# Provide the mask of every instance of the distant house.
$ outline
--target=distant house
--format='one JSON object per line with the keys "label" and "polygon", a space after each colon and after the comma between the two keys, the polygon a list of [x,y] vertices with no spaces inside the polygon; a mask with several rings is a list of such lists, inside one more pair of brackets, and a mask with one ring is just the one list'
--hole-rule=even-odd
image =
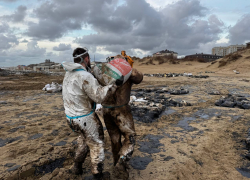
{"label": "distant house", "polygon": [[62,67],[60,63],[57,63],[53,62],[48,59],[46,59],[45,62],[34,65],[31,66],[33,66],[33,70],[35,71],[40,70],[45,71],[49,71],[49,69],[62,69]]}
{"label": "distant house", "polygon": [[167,50],[164,50],[157,52],[153,54],[153,57],[162,56],[174,56],[172,57],[177,58],[178,54],[177,52],[172,51],[165,49]]}
{"label": "distant house", "polygon": [[246,44],[246,48],[250,48],[250,42],[249,42],[247,43]]}
{"label": "distant house", "polygon": [[31,70],[31,68],[27,66],[23,65],[18,65],[16,69],[17,70],[22,70],[23,71],[27,70]]}
{"label": "distant house", "polygon": [[197,54],[189,55],[185,56],[185,60],[186,58],[189,59],[202,59],[206,61],[206,62],[210,62],[221,58],[224,56],[220,56],[211,54],[205,54],[201,53],[199,54],[195,53]]}

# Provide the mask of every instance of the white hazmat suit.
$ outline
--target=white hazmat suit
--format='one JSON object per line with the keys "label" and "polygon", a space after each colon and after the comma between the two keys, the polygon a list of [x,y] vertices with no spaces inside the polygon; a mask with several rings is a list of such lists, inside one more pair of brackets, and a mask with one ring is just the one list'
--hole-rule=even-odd
{"label": "white hazmat suit", "polygon": [[92,173],[95,174],[101,173],[103,168],[104,154],[104,137],[103,128],[101,123],[98,117],[94,112],[95,108],[95,103],[102,103],[108,96],[113,94],[116,89],[116,85],[101,86],[91,73],[88,72],[85,67],[80,64],[71,62],[63,62],[62,64],[66,72],[63,83],[62,91],[65,111],[68,123],[72,130],[80,134],[78,138],[78,148],[76,151],[75,162],[79,163],[83,163],[89,150],[90,150],[90,153],[92,165]]}

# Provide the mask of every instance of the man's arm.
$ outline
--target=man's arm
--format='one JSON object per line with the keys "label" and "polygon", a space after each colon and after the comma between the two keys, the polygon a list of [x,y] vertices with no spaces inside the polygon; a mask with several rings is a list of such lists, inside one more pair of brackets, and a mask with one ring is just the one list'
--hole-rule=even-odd
{"label": "man's arm", "polygon": [[100,104],[109,96],[114,93],[117,87],[114,83],[114,85],[101,86],[98,82],[96,78],[94,78],[92,74],[90,74],[85,78],[84,78],[82,87],[85,91],[90,99],[91,99],[95,102],[99,104]]}
{"label": "man's arm", "polygon": [[133,67],[132,72],[130,78],[129,79],[133,82],[131,83],[137,84],[141,83],[143,79],[143,74],[135,69]]}

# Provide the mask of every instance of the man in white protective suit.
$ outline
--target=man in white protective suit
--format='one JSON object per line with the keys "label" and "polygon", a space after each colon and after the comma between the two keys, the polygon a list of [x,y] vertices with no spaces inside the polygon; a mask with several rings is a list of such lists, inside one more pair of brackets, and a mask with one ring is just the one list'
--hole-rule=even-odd
{"label": "man in white protective suit", "polygon": [[65,77],[64,78],[62,91],[65,111],[66,115],[67,121],[72,130],[80,134],[77,140],[78,146],[75,156],[74,160],[75,162],[73,167],[70,171],[75,174],[79,175],[83,174],[82,165],[88,153],[90,150],[90,154],[92,166],[91,170],[93,175],[93,179],[101,180],[104,179],[109,179],[109,173],[107,172],[103,173],[104,149],[104,138],[103,127],[98,117],[95,113],[95,103],[101,103],[107,98],[114,93],[118,85],[123,82],[118,79],[114,85],[101,86],[98,82],[90,72],[91,67],[90,64],[90,60],[87,48],[76,48],[73,53],[74,62],[63,62],[62,65],[66,71]]}

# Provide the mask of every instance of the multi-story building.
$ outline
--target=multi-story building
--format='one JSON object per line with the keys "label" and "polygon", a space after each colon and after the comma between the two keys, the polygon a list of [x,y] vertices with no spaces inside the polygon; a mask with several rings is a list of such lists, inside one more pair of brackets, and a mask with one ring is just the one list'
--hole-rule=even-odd
{"label": "multi-story building", "polygon": [[216,47],[212,48],[212,54],[215,55],[221,56],[225,56],[227,51],[227,47]]}
{"label": "multi-story building", "polygon": [[173,58],[177,58],[178,54],[177,52],[172,51],[165,49],[167,50],[164,50],[157,52],[153,54],[153,57],[160,56],[173,56]]}
{"label": "multi-story building", "polygon": [[231,53],[235,52],[244,48],[246,48],[246,45],[230,45],[229,47],[228,45],[227,51],[227,55]]}
{"label": "multi-story building", "polygon": [[215,55],[223,56],[227,55],[231,53],[233,53],[241,49],[246,48],[246,45],[240,45],[236,44],[238,45],[232,45],[225,47],[216,47],[212,48],[212,54]]}

